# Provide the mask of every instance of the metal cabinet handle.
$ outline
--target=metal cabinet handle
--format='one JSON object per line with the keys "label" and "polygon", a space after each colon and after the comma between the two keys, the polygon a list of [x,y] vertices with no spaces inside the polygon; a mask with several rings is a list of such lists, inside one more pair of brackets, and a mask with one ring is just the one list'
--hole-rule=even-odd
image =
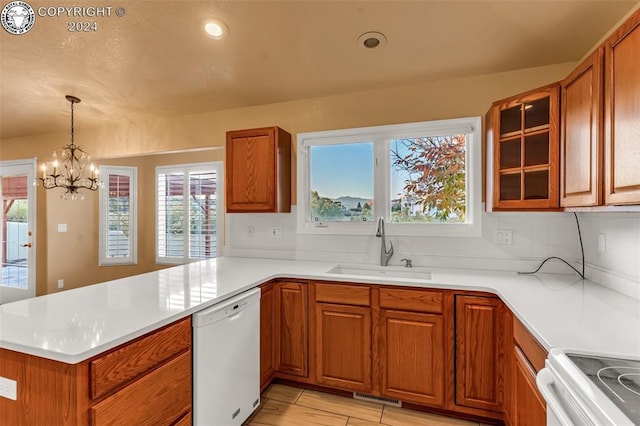
{"label": "metal cabinet handle", "polygon": [[21,244],[21,247],[25,247],[30,248],[32,247],[32,243],[28,242],[30,243]]}

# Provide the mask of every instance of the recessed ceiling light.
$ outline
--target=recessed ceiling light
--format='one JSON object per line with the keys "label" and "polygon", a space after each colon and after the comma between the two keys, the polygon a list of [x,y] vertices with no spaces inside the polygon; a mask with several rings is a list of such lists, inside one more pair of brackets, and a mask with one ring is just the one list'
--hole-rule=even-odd
{"label": "recessed ceiling light", "polygon": [[387,40],[385,35],[379,32],[367,32],[358,37],[358,45],[363,46],[365,49],[370,50],[382,47],[386,44]]}
{"label": "recessed ceiling light", "polygon": [[225,36],[229,32],[227,26],[223,22],[216,20],[210,20],[205,23],[204,28],[207,34],[211,37],[215,39],[219,39]]}

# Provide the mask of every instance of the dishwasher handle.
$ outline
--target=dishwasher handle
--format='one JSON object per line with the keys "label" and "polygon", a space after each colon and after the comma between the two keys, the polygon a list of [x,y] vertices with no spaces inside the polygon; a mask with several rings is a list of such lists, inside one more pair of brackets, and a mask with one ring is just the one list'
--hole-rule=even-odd
{"label": "dishwasher handle", "polygon": [[547,404],[547,410],[551,410],[561,423],[563,425],[572,426],[574,423],[564,408],[561,402],[562,398],[563,397],[556,392],[556,385],[553,374],[548,368],[544,368],[536,375],[536,380],[537,386],[545,400]]}

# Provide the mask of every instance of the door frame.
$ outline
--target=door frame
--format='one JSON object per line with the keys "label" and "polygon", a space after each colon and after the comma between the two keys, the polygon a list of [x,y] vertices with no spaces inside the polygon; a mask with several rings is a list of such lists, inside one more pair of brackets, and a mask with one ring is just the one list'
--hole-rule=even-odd
{"label": "door frame", "polygon": [[[28,253],[27,260],[27,293],[20,294],[27,297],[15,297],[21,290],[9,289],[8,287],[0,286],[0,304],[7,303],[18,300],[35,297],[36,293],[36,283],[37,225],[36,220],[37,192],[36,187],[32,184],[36,178],[37,158],[27,159],[0,161],[0,178],[8,171],[12,174],[11,168],[17,169],[19,174],[27,174],[27,196],[28,210],[27,219],[28,229],[31,233],[30,240],[31,246]],[[0,241],[3,237],[3,230],[0,226]],[[0,182],[0,193],[1,191],[1,180]]]}

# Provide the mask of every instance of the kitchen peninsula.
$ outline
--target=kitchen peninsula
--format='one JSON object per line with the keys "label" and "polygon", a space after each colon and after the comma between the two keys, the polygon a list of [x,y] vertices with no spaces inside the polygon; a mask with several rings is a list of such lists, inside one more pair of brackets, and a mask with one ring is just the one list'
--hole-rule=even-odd
{"label": "kitchen peninsula", "polygon": [[[0,376],[17,382],[16,400],[0,397],[0,424],[10,420],[36,418],[38,395],[34,394],[35,377],[28,377],[15,362],[17,356],[58,365],[68,372],[88,363],[93,374],[107,353],[129,366],[139,364],[144,357],[127,359],[127,348],[147,339],[156,339],[159,348],[170,353],[164,355],[152,351],[151,356],[158,363],[174,363],[173,369],[188,358],[190,337],[190,315],[247,290],[275,280],[284,279],[311,285],[327,282],[346,288],[359,285],[438,290],[460,294],[479,292],[497,296],[513,315],[545,350],[558,347],[587,351],[612,353],[635,357],[640,356],[640,302],[574,275],[546,274],[523,276],[510,272],[466,270],[432,270],[428,280],[328,273],[335,267],[335,263],[222,257],[0,306]],[[49,415],[56,413],[65,417],[61,424],[78,424],[90,416],[83,411],[94,410],[107,400],[95,395],[97,406],[86,400],[86,387],[94,382],[85,377],[64,393],[53,388],[41,390],[65,398],[71,395],[76,412],[70,412],[68,407],[50,407]],[[312,361],[317,355],[310,350],[309,356]],[[17,414],[16,407],[26,411]]]}

